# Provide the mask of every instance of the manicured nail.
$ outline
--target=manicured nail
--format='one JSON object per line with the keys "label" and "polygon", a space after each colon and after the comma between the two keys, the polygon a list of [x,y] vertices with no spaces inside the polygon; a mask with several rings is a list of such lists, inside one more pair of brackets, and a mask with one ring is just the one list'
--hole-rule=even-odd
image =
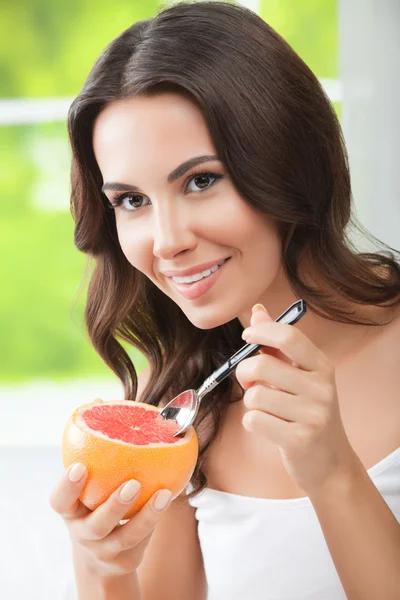
{"label": "manicured nail", "polygon": [[81,463],[77,463],[72,466],[68,473],[68,476],[71,482],[76,482],[80,481],[84,474],[86,470],[85,466]]}
{"label": "manicured nail", "polygon": [[157,495],[155,499],[153,504],[154,508],[158,511],[161,511],[165,509],[169,502],[172,496],[172,493],[168,490],[161,490]]}
{"label": "manicured nail", "polygon": [[260,310],[264,310],[262,311],[267,312],[265,307],[262,304],[258,303],[253,306],[252,311],[253,314],[258,311]]}
{"label": "manicured nail", "polygon": [[251,331],[251,328],[247,328],[243,331],[242,336],[242,337],[246,342],[248,338]]}
{"label": "manicured nail", "polygon": [[122,502],[130,502],[134,499],[138,492],[140,488],[140,483],[135,480],[130,480],[123,486],[119,494],[119,497]]}

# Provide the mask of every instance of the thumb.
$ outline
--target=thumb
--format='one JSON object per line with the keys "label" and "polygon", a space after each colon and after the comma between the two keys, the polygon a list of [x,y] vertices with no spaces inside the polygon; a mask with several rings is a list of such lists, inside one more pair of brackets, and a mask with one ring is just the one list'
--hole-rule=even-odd
{"label": "thumb", "polygon": [[267,310],[262,304],[258,303],[253,306],[252,310],[252,314],[250,324],[252,326],[256,324],[264,321],[269,322],[273,321]]}

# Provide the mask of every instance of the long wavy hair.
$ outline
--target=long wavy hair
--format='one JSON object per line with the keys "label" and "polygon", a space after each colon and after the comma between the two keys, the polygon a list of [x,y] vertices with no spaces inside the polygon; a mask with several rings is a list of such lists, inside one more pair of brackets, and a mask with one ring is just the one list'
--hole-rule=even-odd
{"label": "long wavy hair", "polygon": [[[93,258],[85,313],[86,327],[93,347],[122,382],[126,399],[135,400],[137,392],[137,373],[124,343],[139,350],[149,361],[152,376],[140,400],[157,406],[185,389],[196,387],[241,346],[243,327],[237,319],[210,330],[201,330],[195,327],[176,304],[128,262],[119,245],[114,214],[101,190],[102,177],[93,152],[92,137],[94,120],[108,104],[123,98],[173,92],[183,94],[197,104],[205,118],[217,153],[243,199],[258,211],[274,219],[282,237],[282,263],[294,294],[305,299],[310,309],[325,318],[340,322],[362,324],[349,309],[349,303],[392,306],[400,300],[400,272],[398,252],[386,246],[379,252],[359,252],[350,240],[349,229],[352,224],[377,243],[352,217],[351,190],[347,155],[338,119],[319,81],[292,48],[256,14],[242,6],[226,2],[181,2],[165,7],[153,18],[135,23],[110,43],[95,63],[81,91],[69,109],[68,126],[73,155],[71,173],[72,184],[71,207],[75,223],[75,243],[78,249]],[[200,439],[199,459],[192,478],[193,496],[208,484],[204,468],[208,448],[217,435],[229,404],[233,401],[236,379],[232,374],[203,400],[195,425]],[[302,278],[299,267],[300,256],[307,256],[322,283],[312,286]]]}

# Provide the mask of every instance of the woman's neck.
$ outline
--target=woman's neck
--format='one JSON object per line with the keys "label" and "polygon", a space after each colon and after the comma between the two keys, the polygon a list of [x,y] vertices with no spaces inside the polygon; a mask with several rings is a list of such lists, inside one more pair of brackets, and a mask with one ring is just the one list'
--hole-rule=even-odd
{"label": "woman's neck", "polygon": [[[368,341],[370,337],[378,334],[381,327],[372,327],[367,325],[347,324],[338,322],[319,316],[309,309],[305,317],[294,326],[300,330],[322,351],[336,364],[344,357]],[[298,299],[293,292],[284,273],[280,272],[273,283],[258,301],[264,305],[273,319],[277,319],[283,311]],[[369,321],[375,323],[385,323],[391,320],[395,314],[395,309],[378,307],[371,305],[357,305],[349,301],[348,308],[352,318],[361,321]],[[248,327],[250,323],[251,313],[251,306],[240,315],[239,319],[243,327]],[[314,279],[312,285],[317,285]]]}

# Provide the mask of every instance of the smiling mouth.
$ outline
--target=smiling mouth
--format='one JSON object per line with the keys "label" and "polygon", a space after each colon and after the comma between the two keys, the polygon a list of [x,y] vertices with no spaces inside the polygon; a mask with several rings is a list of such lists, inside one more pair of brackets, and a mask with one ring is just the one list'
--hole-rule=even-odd
{"label": "smiling mouth", "polygon": [[219,269],[228,259],[224,259],[210,268],[196,274],[190,276],[180,277],[174,276],[170,278],[176,283],[189,285],[196,282],[206,278]]}
{"label": "smiling mouth", "polygon": [[229,263],[231,256],[223,261],[217,269],[215,269],[207,275],[202,277],[198,280],[190,283],[181,283],[174,280],[175,278],[170,279],[176,290],[185,298],[189,300],[195,300],[211,289],[224,272],[228,263]]}

